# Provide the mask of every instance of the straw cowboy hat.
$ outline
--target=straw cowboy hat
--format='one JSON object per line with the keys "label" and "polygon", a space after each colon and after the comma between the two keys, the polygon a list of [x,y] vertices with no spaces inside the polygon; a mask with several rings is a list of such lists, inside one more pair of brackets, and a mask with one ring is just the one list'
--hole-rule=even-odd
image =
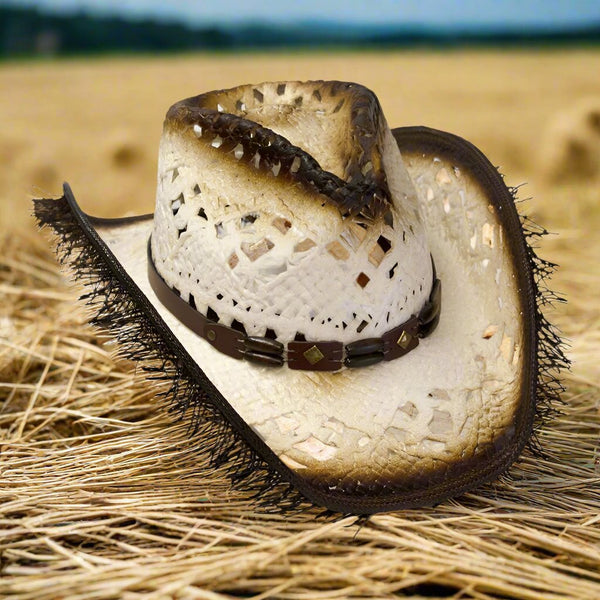
{"label": "straw cowboy hat", "polygon": [[331,510],[361,514],[436,503],[496,477],[511,465],[531,437],[539,407],[560,390],[549,370],[563,361],[559,340],[541,315],[537,276],[549,267],[537,261],[528,243],[510,190],[480,150],[454,135],[422,127],[389,129],[375,94],[358,84],[322,81],[265,83],[211,92],[176,103],[168,112],[160,146],[155,214],[112,220],[90,217],[80,210],[67,184],[60,200],[35,200],[35,216],[58,234],[58,253],[88,290],[84,297],[94,312],[92,322],[114,333],[126,355],[144,362],[150,379],[167,378],[173,382],[168,396],[176,410],[191,413],[193,426],[204,431],[214,465],[227,465],[235,482],[284,505],[296,494]]}

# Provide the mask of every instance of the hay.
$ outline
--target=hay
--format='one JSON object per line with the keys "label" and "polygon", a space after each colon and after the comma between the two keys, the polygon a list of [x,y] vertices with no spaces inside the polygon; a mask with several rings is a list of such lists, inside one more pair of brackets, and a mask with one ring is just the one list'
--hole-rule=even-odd
{"label": "hay", "polygon": [[434,508],[377,515],[362,523],[355,518],[316,519],[317,509],[286,516],[263,514],[241,492],[232,492],[224,475],[206,468],[201,439],[188,440],[185,423],[175,423],[155,396],[155,392],[127,362],[113,362],[110,347],[87,326],[82,311],[73,307],[73,293],[62,280],[41,236],[25,232],[4,236],[0,250],[0,342],[1,526],[2,574],[0,592],[24,599],[67,598],[221,598],[238,597],[323,598],[420,596],[474,598],[596,598],[600,596],[600,470],[597,465],[600,424],[597,356],[600,343],[597,301],[592,295],[598,281],[589,255],[578,249],[576,232],[552,243],[569,272],[564,282],[573,298],[568,314],[559,315],[570,336],[579,365],[567,379],[564,413],[539,433],[546,459],[525,454],[507,478]]}
{"label": "hay", "polygon": [[[137,598],[163,599],[286,598],[292,600],[351,598],[598,599],[600,595],[600,318],[598,257],[600,253],[598,187],[569,184],[534,188],[537,202],[528,208],[545,226],[562,234],[546,239],[540,255],[562,265],[552,285],[570,300],[552,317],[570,338],[573,371],[567,375],[563,414],[543,428],[539,438],[547,458],[524,454],[506,478],[433,508],[377,515],[362,523],[355,518],[317,518],[317,508],[286,516],[261,513],[242,492],[231,492],[224,474],[207,468],[202,439],[188,439],[185,422],[174,423],[151,387],[130,363],[111,359],[112,345],[88,327],[47,248],[46,240],[30,228],[10,233],[18,209],[7,198],[25,197],[30,175],[16,161],[1,173],[0,245],[0,596],[23,600]],[[385,93],[390,71],[417,80],[421,71],[436,72],[436,77],[422,77],[422,96],[435,98],[436,122],[415,112],[420,102],[401,99],[406,121],[394,117],[393,124],[425,122],[470,136],[476,130],[490,156],[528,156],[540,122],[577,88],[570,79],[590,82],[585,89],[597,92],[597,56],[559,54],[515,57],[477,55],[463,59],[433,55],[361,57],[351,61],[352,76]],[[108,160],[102,144],[96,155],[57,160],[61,174],[86,181],[87,209],[114,215],[113,207],[136,211],[135,199],[151,197],[156,168],[148,159],[134,168],[103,170]],[[56,77],[86,89],[91,67],[54,65],[31,69],[30,83],[47,92],[49,111],[59,100]],[[90,93],[82,94],[67,123],[49,132],[54,147],[82,154],[74,139],[95,122],[85,117]],[[342,70],[349,60],[345,55],[302,71],[297,58],[271,59],[270,79],[285,77],[292,63],[294,76],[349,78]],[[20,68],[6,68],[3,76],[11,95],[4,108],[10,124],[27,111],[15,112],[27,90]],[[443,115],[436,95],[442,75],[448,90],[455,80],[478,91],[467,107],[468,94],[461,88],[459,111],[451,102]],[[503,66],[518,79],[513,92],[522,101],[506,104],[496,88]],[[124,115],[138,116],[136,95],[125,85],[119,92],[132,99],[121,107]],[[158,69],[174,70],[174,62],[157,62],[143,84],[154,90]],[[28,155],[21,137],[6,143],[8,156]],[[231,59],[231,81],[218,80],[212,87],[239,83],[239,58]],[[179,62],[178,73],[191,80],[198,58]],[[266,77],[249,57],[244,78],[257,81]],[[508,175],[509,183],[519,182],[519,173],[530,173],[531,164],[518,163]],[[93,80],[103,68],[112,86],[114,65],[98,62]],[[555,100],[555,72],[566,74],[560,98]],[[551,80],[553,95],[530,92]],[[375,66],[382,67],[380,85],[370,80]],[[187,94],[168,90],[169,101],[201,90],[193,88]],[[139,66],[119,63],[118,68],[136,74]],[[223,64],[207,58],[205,68],[222,69]],[[55,188],[38,191],[40,196],[59,191]],[[390,90],[384,106],[394,106]],[[163,111],[167,97],[155,101]],[[103,176],[91,177],[97,164]],[[140,137],[149,128],[138,123]],[[53,122],[39,118],[38,127]]]}

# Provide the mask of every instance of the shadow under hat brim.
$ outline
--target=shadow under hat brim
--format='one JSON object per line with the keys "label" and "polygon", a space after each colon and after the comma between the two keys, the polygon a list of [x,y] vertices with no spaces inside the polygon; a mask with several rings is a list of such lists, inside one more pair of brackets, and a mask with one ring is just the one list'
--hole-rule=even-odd
{"label": "shadow under hat brim", "polygon": [[[335,373],[298,372],[283,368],[262,367],[223,355],[180,323],[157,299],[147,279],[147,242],[152,230],[152,215],[117,219],[99,219],[83,214],[67,185],[63,205],[94,251],[96,271],[109,271],[170,353],[178,358],[186,378],[202,386],[204,403],[209,401],[262,460],[312,502],[340,512],[362,514],[437,503],[494,478],[512,464],[531,435],[535,413],[537,374],[536,295],[528,249],[513,199],[498,172],[478,149],[459,137],[427,128],[397,128],[393,133],[422,202],[423,219],[443,289],[442,312],[438,329],[407,356],[387,363]],[[46,200],[35,203],[39,221],[50,225],[66,240],[56,212],[54,220],[43,217]]]}

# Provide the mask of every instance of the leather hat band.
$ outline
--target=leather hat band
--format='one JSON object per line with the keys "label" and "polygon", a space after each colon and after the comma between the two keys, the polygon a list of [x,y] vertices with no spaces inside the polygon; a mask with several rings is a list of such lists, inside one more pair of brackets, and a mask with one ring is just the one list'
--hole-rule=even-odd
{"label": "leather hat band", "polygon": [[354,368],[372,365],[382,361],[389,361],[403,356],[418,346],[419,339],[428,336],[438,325],[441,307],[441,281],[437,278],[434,264],[432,289],[428,299],[417,315],[388,331],[379,338],[362,339],[345,345],[339,341],[310,341],[299,339],[289,342],[285,345],[278,341],[267,337],[248,336],[243,332],[210,319],[182,299],[177,291],[169,287],[156,270],[152,257],[149,239],[148,246],[148,276],[151,286],[161,303],[182,323],[195,333],[207,341],[217,350],[233,358],[247,360],[265,365],[278,366],[286,364],[290,369],[320,371],[337,371],[343,367]]}

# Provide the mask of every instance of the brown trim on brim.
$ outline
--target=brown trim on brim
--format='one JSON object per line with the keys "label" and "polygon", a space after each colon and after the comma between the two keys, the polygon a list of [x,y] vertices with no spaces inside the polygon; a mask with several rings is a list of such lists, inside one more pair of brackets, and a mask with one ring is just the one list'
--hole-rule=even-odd
{"label": "brown trim on brim", "polygon": [[[114,218],[95,217],[93,216],[87,215],[89,222],[96,227],[108,227],[113,228],[124,227],[147,220],[152,220],[154,216],[153,213],[146,213],[146,214]],[[70,190],[70,186],[66,183],[63,185]]]}

